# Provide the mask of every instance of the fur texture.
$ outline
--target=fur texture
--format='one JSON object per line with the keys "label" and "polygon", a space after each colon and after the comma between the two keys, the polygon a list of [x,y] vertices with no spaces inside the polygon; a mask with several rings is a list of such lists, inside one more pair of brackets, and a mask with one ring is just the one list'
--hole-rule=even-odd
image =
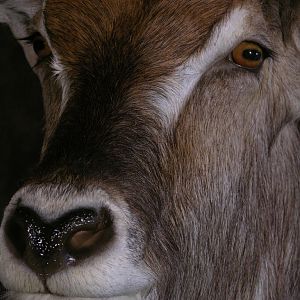
{"label": "fur texture", "polygon": [[[44,90],[46,125],[43,153],[34,175],[14,198],[6,211],[1,233],[0,262],[8,266],[0,272],[0,279],[9,290],[20,292],[20,299],[31,299],[23,293],[44,293],[46,289],[33,272],[10,253],[5,241],[4,226],[18,203],[32,208],[47,220],[54,220],[73,208],[108,207],[114,216],[115,240],[106,249],[77,266],[63,270],[47,279],[46,286],[51,293],[67,297],[105,297],[139,293],[146,300],[219,299],[298,299],[300,295],[300,140],[298,124],[300,114],[299,1],[235,1],[213,0],[167,1],[49,0],[42,4],[34,15],[24,12],[26,22],[17,17],[10,21],[10,27],[22,25],[23,30],[41,32],[53,51],[53,60],[45,61],[36,69]],[[230,53],[239,43],[245,41],[255,41],[270,53],[259,70],[254,72],[231,63]],[[3,4],[8,11],[14,1],[7,0]]]}

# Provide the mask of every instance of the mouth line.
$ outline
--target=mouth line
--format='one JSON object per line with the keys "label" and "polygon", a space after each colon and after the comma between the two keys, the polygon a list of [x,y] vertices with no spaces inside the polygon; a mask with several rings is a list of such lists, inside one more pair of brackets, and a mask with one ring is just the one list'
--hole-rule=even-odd
{"label": "mouth line", "polygon": [[47,294],[52,294],[52,293],[49,288],[47,284],[47,277],[42,275],[40,276],[40,280],[41,280],[45,290],[46,295]]}

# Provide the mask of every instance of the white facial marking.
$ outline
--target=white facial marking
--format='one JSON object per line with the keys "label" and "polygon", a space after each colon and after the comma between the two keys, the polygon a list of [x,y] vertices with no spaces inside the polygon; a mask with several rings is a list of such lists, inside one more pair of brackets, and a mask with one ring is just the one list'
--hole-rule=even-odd
{"label": "white facial marking", "polygon": [[[23,17],[26,16],[31,19],[34,16],[41,6],[41,0],[7,0],[5,1],[1,1],[4,3],[0,3],[0,23],[3,22],[8,24],[11,26],[13,26],[18,23],[21,23],[20,20],[25,18]],[[20,25],[17,26],[20,27]]]}
{"label": "white facial marking", "polygon": [[158,91],[150,95],[151,103],[153,102],[158,111],[159,115],[162,117],[163,123],[167,128],[176,122],[180,113],[203,75],[217,60],[227,55],[227,54],[240,39],[244,36],[246,28],[246,19],[249,12],[244,8],[236,8],[217,25],[213,31],[211,36],[200,53],[195,56],[190,58],[186,63],[178,68],[171,77],[163,81],[165,82]]}
{"label": "white facial marking", "polygon": [[62,114],[71,95],[70,88],[71,82],[66,73],[65,67],[63,65],[60,61],[58,57],[59,56],[54,53],[53,54],[54,56],[51,65],[55,79],[58,81],[61,87],[62,91],[62,98],[60,110],[60,114]]}

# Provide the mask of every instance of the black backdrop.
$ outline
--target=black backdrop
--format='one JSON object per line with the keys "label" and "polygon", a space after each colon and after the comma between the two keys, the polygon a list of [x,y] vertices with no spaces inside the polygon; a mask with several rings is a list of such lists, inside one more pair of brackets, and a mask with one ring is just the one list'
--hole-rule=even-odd
{"label": "black backdrop", "polygon": [[6,26],[0,24],[0,221],[3,214],[3,210],[10,198],[29,174],[33,166],[38,160],[42,137],[43,112],[40,88],[37,78],[33,73],[26,61],[21,48],[14,39]]}

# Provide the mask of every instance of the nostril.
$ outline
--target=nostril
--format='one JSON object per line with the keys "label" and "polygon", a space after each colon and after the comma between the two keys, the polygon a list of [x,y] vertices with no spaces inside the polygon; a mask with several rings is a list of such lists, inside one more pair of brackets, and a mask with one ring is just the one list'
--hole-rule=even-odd
{"label": "nostril", "polygon": [[91,248],[100,240],[103,234],[103,231],[96,232],[90,231],[80,231],[74,234],[74,235],[69,241],[68,247],[71,252],[78,252],[90,249]]}
{"label": "nostril", "polygon": [[80,260],[94,254],[95,250],[101,250],[106,247],[108,243],[113,236],[113,224],[110,211],[104,207],[98,213],[89,209],[81,209],[72,211],[58,219],[52,222],[46,222],[30,208],[26,207],[19,207],[5,225],[5,232],[8,246],[11,248],[11,252],[21,259],[33,270],[39,274],[50,275],[65,267],[75,263]]}
{"label": "nostril", "polygon": [[81,228],[78,230],[73,232],[69,237],[66,244],[66,248],[67,252],[73,256],[78,258],[78,257],[86,255],[90,255],[92,251],[100,246],[106,245],[107,241],[111,238],[113,234],[112,225],[112,221],[109,213],[104,209],[100,215],[98,223],[91,227],[87,228]]}
{"label": "nostril", "polygon": [[14,217],[7,222],[5,229],[5,233],[13,252],[15,252],[15,256],[23,257],[26,247],[26,230],[24,226],[20,220],[16,217]]}

